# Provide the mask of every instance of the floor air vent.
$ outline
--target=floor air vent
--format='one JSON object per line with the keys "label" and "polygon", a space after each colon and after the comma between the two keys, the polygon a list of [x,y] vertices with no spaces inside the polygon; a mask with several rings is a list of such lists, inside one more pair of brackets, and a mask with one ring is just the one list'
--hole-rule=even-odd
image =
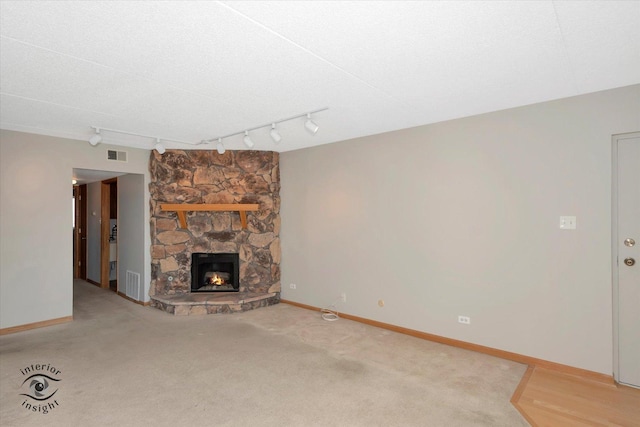
{"label": "floor air vent", "polygon": [[127,152],[123,151],[109,150],[107,150],[107,159],[109,160],[125,162],[127,161]]}
{"label": "floor air vent", "polygon": [[126,286],[125,290],[126,296],[135,300],[140,300],[140,274],[127,270],[126,273]]}

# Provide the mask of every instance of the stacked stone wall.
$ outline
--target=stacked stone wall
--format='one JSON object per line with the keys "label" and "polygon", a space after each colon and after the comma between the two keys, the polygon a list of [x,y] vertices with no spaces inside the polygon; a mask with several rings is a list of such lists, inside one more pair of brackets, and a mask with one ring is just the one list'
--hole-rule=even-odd
{"label": "stacked stone wall", "polygon": [[[280,199],[279,154],[275,152],[259,151],[227,151],[222,155],[214,151],[192,150],[167,150],[162,156],[153,150],[150,159],[151,258],[152,262],[151,295],[172,295],[189,293],[191,282],[191,254],[195,252],[217,253],[238,252],[240,257],[240,292],[269,293],[280,293]],[[187,212],[187,228],[182,230],[176,212],[162,211],[160,207],[162,203],[219,204],[244,203],[259,203],[259,211],[247,212],[247,228],[243,230],[238,212],[213,212],[207,211]]]}

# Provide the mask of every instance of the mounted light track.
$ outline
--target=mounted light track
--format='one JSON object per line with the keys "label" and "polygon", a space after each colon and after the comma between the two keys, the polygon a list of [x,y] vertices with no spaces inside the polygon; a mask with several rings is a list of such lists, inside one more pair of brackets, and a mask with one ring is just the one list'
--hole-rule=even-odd
{"label": "mounted light track", "polygon": [[155,144],[153,148],[160,154],[166,153],[166,148],[162,141],[173,142],[194,146],[216,142],[216,149],[219,154],[223,154],[226,150],[223,139],[242,134],[244,134],[243,141],[246,146],[251,149],[255,144],[248,132],[266,127],[270,127],[269,135],[276,145],[283,139],[276,127],[277,124],[305,117],[304,128],[314,136],[318,131],[320,127],[311,119],[311,115],[328,110],[328,107],[320,109],[271,122],[258,126],[246,129],[242,131],[229,134],[206,140],[202,140],[196,143],[172,139],[164,138],[127,131],[91,126],[95,133],[89,138],[89,142],[92,146],[96,146],[103,141],[102,132],[108,132],[139,137],[147,139],[155,140]]}
{"label": "mounted light track", "polygon": [[278,143],[282,140],[282,136],[276,128],[277,124],[301,118],[306,118],[304,125],[305,129],[313,135],[317,134],[319,127],[315,122],[311,120],[311,115],[317,113],[328,110],[328,106],[324,108],[293,116],[250,128],[237,132],[202,141],[202,143],[210,143],[216,141],[220,144],[222,140],[234,136],[244,134],[243,141],[248,148],[253,148],[254,143],[249,134],[249,132],[266,127],[271,127],[269,134],[274,143]]}

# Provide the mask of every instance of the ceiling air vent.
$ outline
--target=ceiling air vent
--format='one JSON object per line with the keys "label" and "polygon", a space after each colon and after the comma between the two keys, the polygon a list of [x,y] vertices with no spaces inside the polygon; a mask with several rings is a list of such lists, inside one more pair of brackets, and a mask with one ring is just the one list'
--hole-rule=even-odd
{"label": "ceiling air vent", "polygon": [[123,151],[109,150],[107,150],[107,159],[110,160],[116,161],[127,162],[127,152]]}

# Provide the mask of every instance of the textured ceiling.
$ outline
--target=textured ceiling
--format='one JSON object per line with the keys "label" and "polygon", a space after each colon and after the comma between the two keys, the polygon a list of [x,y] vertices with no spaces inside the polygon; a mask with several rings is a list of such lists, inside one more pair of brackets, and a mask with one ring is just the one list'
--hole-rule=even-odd
{"label": "textured ceiling", "polygon": [[[628,85],[640,83],[640,1],[574,1],[332,2],[200,2],[0,1],[0,128],[87,140],[94,126],[195,143],[326,107],[330,108],[313,116],[320,129],[314,136],[304,131],[302,117],[278,125],[283,141],[274,145],[266,128],[251,132],[256,149],[286,151]],[[151,149],[155,141],[148,138],[137,138],[103,132],[106,143]],[[223,140],[228,149],[245,149],[241,135]],[[165,141],[169,148],[213,148],[205,145],[195,146]]]}

